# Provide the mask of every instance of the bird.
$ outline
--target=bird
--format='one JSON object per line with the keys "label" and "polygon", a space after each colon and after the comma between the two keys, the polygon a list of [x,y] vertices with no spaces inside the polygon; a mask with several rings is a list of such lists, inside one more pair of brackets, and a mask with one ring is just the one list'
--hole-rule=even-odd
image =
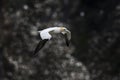
{"label": "bird", "polygon": [[67,46],[69,46],[71,38],[71,33],[67,28],[63,27],[51,27],[38,31],[39,35],[41,39],[35,49],[33,54],[35,55],[43,48],[47,41],[49,41],[53,36],[53,34],[62,34],[64,36],[65,40]]}

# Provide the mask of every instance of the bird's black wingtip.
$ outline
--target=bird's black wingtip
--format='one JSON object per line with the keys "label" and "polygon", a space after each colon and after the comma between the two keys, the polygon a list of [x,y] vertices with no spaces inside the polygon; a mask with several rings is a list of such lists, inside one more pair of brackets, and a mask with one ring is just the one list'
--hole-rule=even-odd
{"label": "bird's black wingtip", "polygon": [[68,40],[66,40],[66,44],[68,48],[70,45],[70,41]]}
{"label": "bird's black wingtip", "polygon": [[33,54],[35,57],[38,53],[43,47],[48,40],[49,39],[43,39],[45,40],[40,40],[38,44],[33,53]]}
{"label": "bird's black wingtip", "polygon": [[35,52],[34,51],[32,55],[35,56],[38,54]]}

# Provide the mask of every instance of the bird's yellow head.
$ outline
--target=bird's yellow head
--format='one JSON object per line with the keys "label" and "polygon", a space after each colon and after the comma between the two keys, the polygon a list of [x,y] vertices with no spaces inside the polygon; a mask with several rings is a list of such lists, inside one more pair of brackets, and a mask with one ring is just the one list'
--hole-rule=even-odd
{"label": "bird's yellow head", "polygon": [[60,32],[63,34],[65,34],[67,30],[65,27],[60,27]]}
{"label": "bird's yellow head", "polygon": [[66,28],[64,27],[60,27],[60,30],[61,32],[66,30]]}

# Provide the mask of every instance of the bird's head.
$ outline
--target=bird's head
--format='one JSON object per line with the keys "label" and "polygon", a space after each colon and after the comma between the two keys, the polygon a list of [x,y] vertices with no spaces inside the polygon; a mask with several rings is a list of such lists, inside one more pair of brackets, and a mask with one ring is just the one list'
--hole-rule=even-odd
{"label": "bird's head", "polygon": [[60,27],[60,30],[62,34],[65,34],[67,30],[65,27]]}
{"label": "bird's head", "polygon": [[63,27],[60,27],[61,31],[65,30],[67,28]]}

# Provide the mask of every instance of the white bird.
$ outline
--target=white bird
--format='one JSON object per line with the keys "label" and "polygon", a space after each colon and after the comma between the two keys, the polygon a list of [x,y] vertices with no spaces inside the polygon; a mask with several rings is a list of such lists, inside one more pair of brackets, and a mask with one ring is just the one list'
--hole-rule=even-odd
{"label": "white bird", "polygon": [[46,42],[52,38],[52,34],[55,34],[60,33],[64,35],[66,41],[66,45],[69,46],[69,44],[71,37],[71,33],[67,28],[63,27],[52,27],[50,28],[44,29],[40,31],[38,31],[42,40],[40,40],[36,48],[35,47],[34,55],[41,49],[42,49]]}

